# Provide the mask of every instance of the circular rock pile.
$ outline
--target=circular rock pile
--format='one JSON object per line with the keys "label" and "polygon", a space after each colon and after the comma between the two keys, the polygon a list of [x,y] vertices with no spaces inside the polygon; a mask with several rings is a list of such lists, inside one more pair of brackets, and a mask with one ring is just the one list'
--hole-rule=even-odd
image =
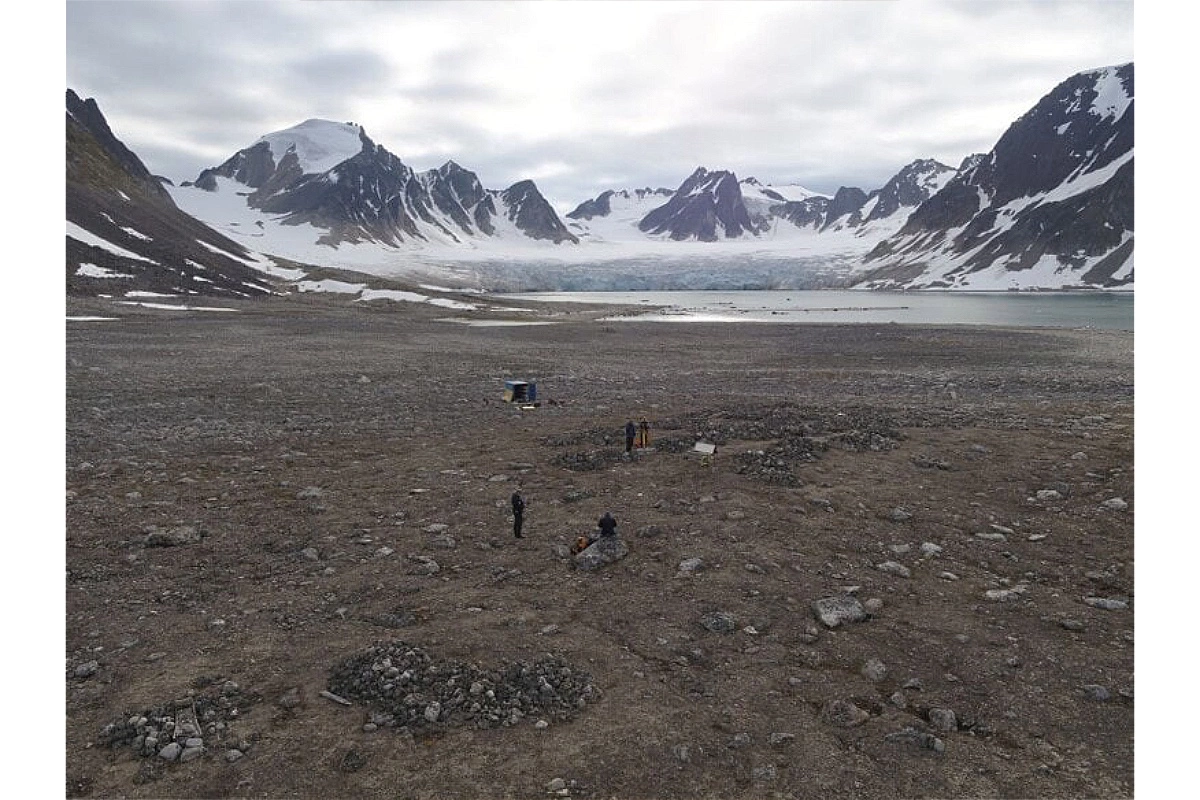
{"label": "circular rock pile", "polygon": [[532,663],[512,662],[492,671],[457,661],[435,659],[419,647],[401,641],[379,642],[333,667],[328,684],[329,691],[370,708],[372,725],[410,729],[431,726],[472,726],[483,729],[514,725],[524,718],[566,720],[601,695],[588,673],[573,668],[560,657],[547,654]]}
{"label": "circular rock pile", "polygon": [[[245,692],[231,679],[209,685],[208,691],[174,700],[140,712],[132,712],[101,728],[100,743],[113,747],[129,746],[141,757],[157,756],[167,761],[188,761],[198,757],[221,741],[229,739],[229,726],[247,708],[261,699],[258,695]],[[244,749],[246,745],[238,740],[233,746]]]}

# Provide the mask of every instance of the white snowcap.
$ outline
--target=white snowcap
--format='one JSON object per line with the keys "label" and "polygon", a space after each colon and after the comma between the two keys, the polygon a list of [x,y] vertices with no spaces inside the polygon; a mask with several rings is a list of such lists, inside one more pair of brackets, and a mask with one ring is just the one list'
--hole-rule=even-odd
{"label": "white snowcap", "polygon": [[340,123],[319,119],[310,119],[291,128],[265,135],[258,140],[267,142],[277,165],[289,151],[294,149],[304,174],[318,174],[326,172],[342,162],[358,154],[363,149],[360,138],[361,126],[353,123]]}

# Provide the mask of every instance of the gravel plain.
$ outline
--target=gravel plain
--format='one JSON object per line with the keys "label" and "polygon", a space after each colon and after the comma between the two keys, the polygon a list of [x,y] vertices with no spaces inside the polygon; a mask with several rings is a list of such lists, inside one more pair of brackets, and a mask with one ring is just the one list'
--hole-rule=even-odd
{"label": "gravel plain", "polygon": [[[666,323],[610,319],[592,306],[487,313],[554,324],[475,327],[445,321],[446,309],[402,303],[352,303],[336,297],[292,296],[242,303],[235,312],[180,312],[72,298],[68,313],[122,319],[68,323],[66,335],[65,794],[75,797],[685,798],[1132,797],[1134,789],[1134,448],[1133,334],[1113,331],[910,326]],[[583,570],[568,548],[611,510],[627,555]],[[501,401],[504,379],[537,380],[540,406],[524,409]],[[624,455],[623,425],[646,417],[652,446]],[[528,501],[523,539],[512,538],[508,497],[518,487]],[[717,445],[709,461],[692,451],[697,440]]]}

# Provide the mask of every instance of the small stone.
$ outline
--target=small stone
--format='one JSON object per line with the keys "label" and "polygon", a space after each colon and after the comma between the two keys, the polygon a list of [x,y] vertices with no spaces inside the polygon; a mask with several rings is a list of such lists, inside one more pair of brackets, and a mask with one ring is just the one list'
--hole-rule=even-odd
{"label": "small stone", "polygon": [[776,780],[778,773],[777,767],[773,764],[765,764],[752,769],[751,774],[752,780],[756,783],[768,783]]}
{"label": "small stone", "polygon": [[882,611],[884,607],[883,599],[874,597],[873,598],[869,598],[863,602],[863,608],[868,614],[875,615]]}
{"label": "small stone", "polygon": [[319,551],[314,547],[308,547],[300,550],[300,555],[305,559],[311,561],[316,561],[320,560]]}
{"label": "small stone", "polygon": [[906,708],[907,704],[907,697],[900,691],[896,691],[889,697],[889,701],[895,706],[900,709]]}
{"label": "small stone", "polygon": [[541,730],[545,729],[549,726],[549,722],[544,719],[538,719],[534,724],[534,728]]}
{"label": "small stone", "polygon": [[926,557],[935,557],[939,555],[943,552],[943,548],[938,544],[930,542],[923,542],[920,546],[921,553]]}
{"label": "small stone", "polygon": [[424,711],[424,718],[431,723],[436,723],[441,715],[441,704],[437,700],[427,705]]}
{"label": "small stone", "polygon": [[774,732],[769,735],[769,743],[776,746],[788,743],[795,739],[795,734],[784,732]]}
{"label": "small stone", "polygon": [[886,677],[888,671],[886,666],[882,661],[877,658],[871,658],[863,666],[860,672],[867,679],[873,682],[878,682],[882,680]]}
{"label": "small stone", "polygon": [[691,575],[701,570],[704,566],[705,562],[700,557],[693,557],[682,560],[678,565],[678,575],[683,576]]}
{"label": "small stone", "polygon": [[949,732],[957,730],[957,721],[955,713],[951,709],[937,708],[931,708],[928,712],[928,718],[931,725],[938,730]]}
{"label": "small stone", "polygon": [[1089,684],[1082,687],[1086,697],[1091,700],[1098,702],[1105,702],[1111,699],[1111,692],[1105,687],[1098,684]]}
{"label": "small stone", "polygon": [[737,625],[736,617],[732,613],[721,611],[715,611],[704,615],[699,622],[708,631],[718,633],[726,633],[731,632],[736,629]]}
{"label": "small stone", "polygon": [[955,574],[951,572],[947,571],[942,571],[936,576],[940,579],[950,581],[956,581],[960,578]]}
{"label": "small stone", "polygon": [[159,757],[167,761],[174,761],[178,759],[183,749],[177,742],[171,742],[162,748],[158,753]]}
{"label": "small stone", "polygon": [[284,693],[277,701],[279,706],[285,709],[293,709],[300,705],[301,699],[298,687],[293,687]]}
{"label": "small stone", "polygon": [[854,727],[863,723],[870,717],[868,713],[849,701],[840,699],[828,701],[822,708],[821,717],[827,723],[840,727]]}
{"label": "small stone", "polygon": [[557,792],[565,788],[566,788],[566,781],[561,778],[553,778],[546,786],[546,790],[549,792]]}
{"label": "small stone", "polygon": [[99,662],[95,660],[91,660],[77,666],[74,671],[75,678],[87,678],[97,673],[99,669]]}
{"label": "small stone", "polygon": [[204,747],[185,747],[179,757],[179,762],[187,762],[200,757],[204,751]]}
{"label": "small stone", "polygon": [[910,744],[923,749],[928,749],[937,752],[944,752],[945,747],[944,742],[935,736],[918,730],[910,726],[900,731],[889,734],[884,737],[886,741]]}
{"label": "small stone", "polygon": [[819,638],[820,634],[820,630],[817,626],[810,624],[806,624],[798,637],[799,641],[804,644],[814,644]]}
{"label": "small stone", "polygon": [[1089,597],[1084,597],[1083,602],[1089,606],[1106,610],[1122,610],[1128,608],[1128,602],[1113,598]]}
{"label": "small stone", "polygon": [[896,522],[902,522],[910,520],[912,518],[912,514],[905,507],[895,507],[889,514],[889,520]]}
{"label": "small stone", "polygon": [[893,561],[886,561],[876,565],[876,567],[879,571],[905,578],[911,577],[911,573],[909,569],[900,563]]}
{"label": "small stone", "polygon": [[1063,499],[1061,493],[1055,490],[1049,489],[1038,490],[1036,494],[1037,501],[1042,502],[1049,502]]}
{"label": "small stone", "polygon": [[1103,502],[1101,506],[1108,510],[1119,511],[1123,511],[1127,509],[1128,505],[1122,498],[1113,498]]}

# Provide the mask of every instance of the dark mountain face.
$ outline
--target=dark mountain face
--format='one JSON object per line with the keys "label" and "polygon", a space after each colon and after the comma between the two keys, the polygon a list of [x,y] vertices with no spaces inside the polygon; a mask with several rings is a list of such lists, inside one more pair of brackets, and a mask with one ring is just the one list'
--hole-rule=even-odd
{"label": "dark mountain face", "polygon": [[814,230],[820,230],[826,219],[831,199],[821,196],[815,196],[798,201],[787,201],[777,206],[771,206],[771,212],[781,218],[800,228],[810,228]]}
{"label": "dark mountain face", "polygon": [[533,239],[553,241],[556,245],[563,242],[578,243],[579,239],[567,230],[551,206],[540,193],[532,181],[526,180],[513,185],[499,195],[503,204],[507,209],[507,216],[523,233]]}
{"label": "dark mountain face", "polygon": [[880,265],[867,279],[879,286],[900,275],[912,276],[915,268],[936,257],[956,264],[938,280],[948,286],[981,270],[999,267],[1014,274],[1050,259],[1061,269],[1076,273],[1088,285],[1110,288],[1133,282],[1133,269],[1123,270],[1133,247],[1134,162],[1134,64],[1117,67],[1081,73],[1060,84],[1010,127],[986,156],[970,159],[944,189],[915,210],[897,236],[880,243],[866,258]]}
{"label": "dark mountain face", "polygon": [[868,201],[869,195],[857,187],[841,187],[829,202],[826,211],[826,216],[821,230],[829,229],[839,222],[843,224],[852,226],[861,224],[862,220],[861,209]]}
{"label": "dark mountain face", "polygon": [[94,99],[82,101],[71,89],[66,94],[66,214],[69,225],[66,241],[66,291],[73,294],[121,294],[135,289],[160,293],[249,297],[270,293],[271,286],[266,276],[249,265],[255,257],[239,245],[178,209],[158,180],[151,175],[139,158],[114,136]]}
{"label": "dark mountain face", "polygon": [[754,234],[755,230],[745,205],[737,178],[733,173],[724,171],[709,172],[701,166],[679,188],[667,203],[649,212],[638,224],[639,230],[651,234],[667,234],[671,240],[695,239],[701,241],[715,241],[719,238],[738,238],[744,233]]}

